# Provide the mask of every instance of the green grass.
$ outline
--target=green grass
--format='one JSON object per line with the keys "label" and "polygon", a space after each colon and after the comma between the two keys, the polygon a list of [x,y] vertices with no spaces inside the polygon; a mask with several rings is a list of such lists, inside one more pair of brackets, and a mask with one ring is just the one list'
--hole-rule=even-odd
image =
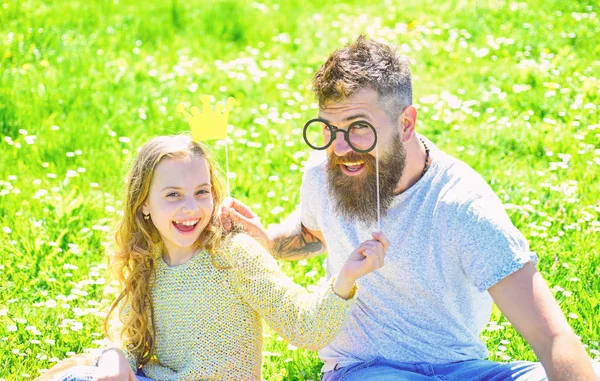
{"label": "green grass", "polygon": [[[363,1],[331,2],[293,0],[284,2],[222,1],[7,1],[0,2],[0,333],[0,380],[32,379],[70,353],[96,347],[103,336],[100,324],[103,307],[113,299],[102,256],[120,207],[123,176],[136,148],[152,136],[186,130],[186,124],[174,109],[180,101],[198,104],[201,93],[213,94],[219,101],[233,95],[239,101],[231,116],[230,153],[234,195],[253,206],[266,223],[274,223],[291,212],[299,201],[300,169],[308,153],[299,133],[304,121],[315,115],[315,101],[309,89],[312,74],[331,51],[361,34],[396,45],[413,60],[414,101],[419,111],[418,129],[441,148],[467,162],[482,174],[507,206],[508,213],[540,258],[539,266],[569,320],[593,358],[600,358],[600,202],[600,125],[598,120],[600,97],[600,29],[597,3],[586,1],[469,2],[465,1],[389,1],[368,5]],[[290,347],[267,328],[264,349],[264,377],[269,380],[318,380],[320,363],[315,353]],[[534,354],[496,309],[488,329],[482,333],[493,360],[535,359]],[[324,273],[321,257],[281,266],[302,285],[314,284]],[[212,143],[217,160],[224,165],[224,146]]]}

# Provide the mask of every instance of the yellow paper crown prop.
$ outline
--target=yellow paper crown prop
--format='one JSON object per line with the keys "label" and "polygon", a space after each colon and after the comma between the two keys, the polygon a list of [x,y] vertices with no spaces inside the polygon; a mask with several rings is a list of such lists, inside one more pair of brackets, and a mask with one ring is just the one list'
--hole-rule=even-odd
{"label": "yellow paper crown prop", "polygon": [[227,137],[227,126],[229,114],[233,105],[235,104],[235,99],[230,96],[227,100],[227,105],[217,104],[215,112],[210,105],[210,98],[207,94],[201,97],[203,110],[200,112],[197,107],[191,107],[190,112],[186,112],[184,104],[178,104],[176,110],[184,115],[191,129],[193,140],[198,142],[208,140],[223,139]]}

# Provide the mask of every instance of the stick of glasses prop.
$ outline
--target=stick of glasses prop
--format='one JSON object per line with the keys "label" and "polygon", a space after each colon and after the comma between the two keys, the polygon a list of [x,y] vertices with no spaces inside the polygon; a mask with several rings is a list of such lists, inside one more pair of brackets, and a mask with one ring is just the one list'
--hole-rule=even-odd
{"label": "stick of glasses prop", "polygon": [[377,222],[378,231],[381,231],[380,193],[379,162],[379,156],[377,140],[377,133],[374,127],[368,121],[359,120],[352,123],[347,130],[341,129],[331,124],[326,119],[316,118],[308,121],[304,126],[303,135],[304,139],[308,146],[315,150],[325,150],[330,147],[336,139],[338,132],[342,133],[346,142],[351,149],[356,152],[365,154],[370,152],[375,148],[376,172]]}

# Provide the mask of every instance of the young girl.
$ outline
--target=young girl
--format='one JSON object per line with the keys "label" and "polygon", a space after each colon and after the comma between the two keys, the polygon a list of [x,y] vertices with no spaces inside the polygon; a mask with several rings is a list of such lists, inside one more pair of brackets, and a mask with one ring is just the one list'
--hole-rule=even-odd
{"label": "young girl", "polygon": [[[373,233],[374,239],[362,243],[348,258],[343,268],[328,286],[311,293],[294,283],[281,272],[271,255],[258,243],[245,234],[224,235],[217,212],[223,198],[222,186],[202,146],[186,136],[166,136],[153,139],[142,147],[129,174],[124,214],[116,236],[118,250],[110,262],[121,283],[122,291],[113,304],[105,322],[105,329],[114,346],[104,349],[95,360],[95,366],[81,366],[71,369],[57,379],[68,380],[143,380],[149,379],[160,380],[261,380],[262,340],[261,316],[282,337],[294,345],[314,350],[320,349],[335,337],[353,303],[356,279],[381,267],[388,243],[383,234]],[[111,316],[119,316],[117,325],[111,325]]]}

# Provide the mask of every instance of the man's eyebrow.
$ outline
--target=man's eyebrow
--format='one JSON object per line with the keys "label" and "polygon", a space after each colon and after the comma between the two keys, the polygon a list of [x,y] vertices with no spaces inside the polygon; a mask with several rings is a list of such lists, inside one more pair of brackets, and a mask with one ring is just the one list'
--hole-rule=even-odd
{"label": "man's eyebrow", "polygon": [[[345,122],[348,122],[357,119],[363,119],[369,121],[371,120],[369,116],[365,114],[357,114],[346,117],[341,121]],[[324,120],[328,122],[331,122],[327,119],[322,117],[323,116],[318,116],[319,118]]]}
{"label": "man's eyebrow", "polygon": [[346,122],[357,119],[363,119],[370,120],[370,118],[365,114],[356,114],[347,117],[342,120],[345,122]]}

